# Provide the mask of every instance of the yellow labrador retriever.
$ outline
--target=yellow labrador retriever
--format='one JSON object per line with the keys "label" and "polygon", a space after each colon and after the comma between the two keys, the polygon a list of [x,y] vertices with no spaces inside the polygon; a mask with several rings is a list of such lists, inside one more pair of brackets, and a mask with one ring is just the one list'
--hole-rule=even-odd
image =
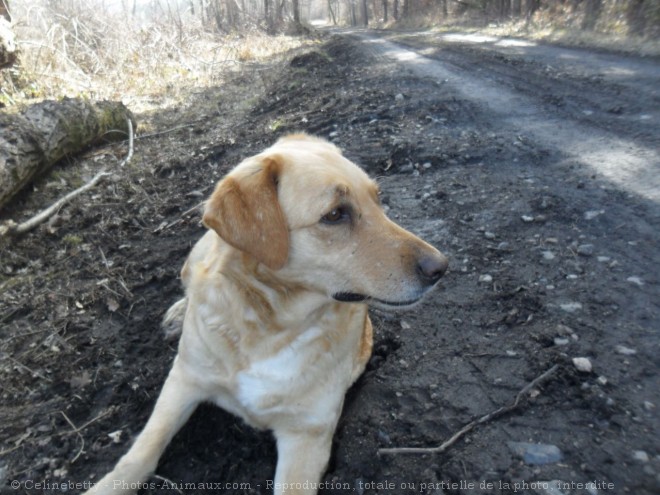
{"label": "yellow labrador retriever", "polygon": [[203,220],[209,230],[195,245],[181,272],[187,295],[170,309],[169,316],[185,312],[178,353],[149,421],[126,455],[88,493],[134,492],[154,470],[165,447],[201,401],[210,401],[244,419],[248,424],[273,431],[277,441],[278,461],[273,486],[275,494],[315,494],[330,455],[332,437],[341,411],[346,390],[364,370],[372,350],[372,327],[367,311],[367,303],[389,309],[413,305],[439,281],[449,262],[439,251],[389,220],[380,206],[378,188],[362,170],[345,158],[332,143],[302,134],[285,137],[267,150],[242,162],[220,182],[206,204]]}

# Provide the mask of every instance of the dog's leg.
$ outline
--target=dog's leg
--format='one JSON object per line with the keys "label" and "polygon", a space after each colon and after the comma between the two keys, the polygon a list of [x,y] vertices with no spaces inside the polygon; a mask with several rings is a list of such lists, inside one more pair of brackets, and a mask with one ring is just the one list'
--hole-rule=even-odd
{"label": "dog's leg", "polygon": [[279,430],[274,432],[277,440],[278,459],[274,483],[274,495],[316,495],[319,482],[326,468],[330,456],[334,424],[332,426],[315,431],[285,431]]}
{"label": "dog's leg", "polygon": [[199,389],[187,379],[177,358],[165,383],[151,415],[145,427],[129,450],[119,461],[113,471],[108,474],[92,487],[86,494],[104,495],[117,492],[134,493],[140,488],[139,484],[146,480],[148,476],[154,472],[160,457],[167,445],[175,434],[188,419],[203,397]]}

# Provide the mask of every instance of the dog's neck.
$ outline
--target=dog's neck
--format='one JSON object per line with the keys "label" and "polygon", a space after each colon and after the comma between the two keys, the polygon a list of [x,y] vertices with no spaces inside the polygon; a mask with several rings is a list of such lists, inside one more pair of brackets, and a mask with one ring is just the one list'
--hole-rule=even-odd
{"label": "dog's neck", "polygon": [[297,283],[287,281],[278,276],[277,272],[271,270],[244,253],[236,252],[232,257],[232,262],[224,264],[221,270],[222,278],[228,283],[232,284],[243,299],[247,299],[251,303],[246,306],[253,310],[254,314],[246,315],[249,319],[258,319],[263,328],[268,328],[274,331],[286,329],[292,330],[297,328],[301,331],[317,324],[328,311],[336,311],[341,308],[342,304],[319,292]]}

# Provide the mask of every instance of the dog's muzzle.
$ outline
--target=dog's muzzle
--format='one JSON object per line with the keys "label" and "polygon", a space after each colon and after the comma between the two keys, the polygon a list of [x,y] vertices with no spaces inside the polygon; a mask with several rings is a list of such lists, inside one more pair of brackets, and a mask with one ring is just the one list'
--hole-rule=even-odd
{"label": "dog's muzzle", "polygon": [[362,302],[371,303],[387,307],[404,307],[413,305],[419,301],[431,288],[437,284],[440,279],[445,273],[448,267],[448,258],[442,254],[438,252],[420,258],[417,262],[415,272],[420,288],[418,296],[408,300],[393,301],[385,300],[376,297],[349,291],[344,291],[335,293],[331,296],[336,300],[341,302],[356,303]]}

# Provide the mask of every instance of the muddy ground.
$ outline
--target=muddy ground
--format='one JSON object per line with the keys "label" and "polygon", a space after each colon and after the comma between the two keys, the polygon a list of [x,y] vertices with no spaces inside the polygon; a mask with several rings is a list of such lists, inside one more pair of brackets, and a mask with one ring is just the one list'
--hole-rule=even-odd
{"label": "muddy ground", "polygon": [[[436,245],[451,258],[450,270],[437,292],[411,313],[372,313],[376,331],[374,354],[364,375],[349,392],[322,493],[360,493],[507,494],[511,493],[650,494],[660,491],[658,418],[660,207],[652,189],[598,168],[530,127],[518,126],[480,98],[472,98],[461,83],[477,76],[535,101],[535,112],[554,122],[572,122],[598,136],[622,138],[656,178],[659,163],[647,160],[658,146],[658,93],[640,75],[578,70],[580,55],[541,62],[531,54],[417,36],[396,39],[465,75],[454,79],[426,76],[383,53],[365,33],[324,37],[314,50],[294,53],[268,66],[247,68],[227,86],[192,92],[186,106],[138,117],[165,133],[137,140],[134,159],[121,169],[116,165],[126,152],[124,145],[101,148],[56,169],[1,213],[1,220],[24,218],[107,167],[114,177],[61,211],[54,220],[16,241],[1,240],[0,303],[0,477],[2,493],[59,493],[59,483],[94,481],[110,469],[145,423],[176,352],[176,343],[164,341],[158,323],[164,312],[181,294],[178,272],[192,244],[203,232],[196,207],[229,168],[289,132],[304,130],[333,140],[380,182],[388,215]],[[268,493],[277,457],[273,440],[213,406],[202,406],[170,444],[151,482],[158,487],[170,480],[178,484],[178,493]],[[377,455],[380,448],[439,445],[468,422],[511,403],[525,385],[556,364],[559,369],[525,395],[517,410],[483,423],[439,455]],[[542,464],[521,454],[524,441],[551,456]],[[588,358],[592,371],[578,371],[572,358]],[[211,489],[187,489],[182,483],[222,483]],[[657,68],[657,60],[618,59]],[[157,487],[143,493],[174,493]]]}

